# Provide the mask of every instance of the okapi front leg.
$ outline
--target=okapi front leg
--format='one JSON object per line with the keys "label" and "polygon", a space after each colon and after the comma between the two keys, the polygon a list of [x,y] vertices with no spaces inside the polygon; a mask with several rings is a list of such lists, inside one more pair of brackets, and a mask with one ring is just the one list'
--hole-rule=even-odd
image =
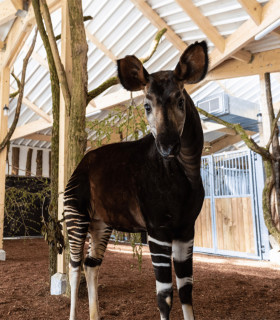
{"label": "okapi front leg", "polygon": [[169,315],[171,310],[173,298],[172,278],[171,267],[171,242],[160,241],[150,236],[148,238],[151,255],[154,270],[156,279],[156,283],[157,299],[158,305],[160,312],[161,320],[169,320]]}
{"label": "okapi front leg", "polygon": [[172,243],[172,252],[174,267],[176,275],[176,279],[177,287],[179,293],[179,297],[182,305],[184,320],[193,320],[194,316],[192,304],[193,273],[193,239],[185,242],[183,241],[174,240]]}

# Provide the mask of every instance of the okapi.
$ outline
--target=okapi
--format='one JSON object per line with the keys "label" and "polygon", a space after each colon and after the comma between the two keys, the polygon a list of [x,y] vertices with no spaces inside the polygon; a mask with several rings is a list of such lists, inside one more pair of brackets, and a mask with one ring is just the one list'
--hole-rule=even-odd
{"label": "okapi", "polygon": [[64,195],[64,209],[70,247],[70,269],[71,303],[70,320],[76,320],[76,306],[84,244],[88,232],[90,236],[90,242],[84,265],[88,289],[90,320],[100,319],[97,294],[99,269],[111,234],[113,229],[125,232],[138,232],[147,231],[150,251],[156,279],[157,300],[161,319],[168,320],[172,304],[173,293],[172,286],[172,271],[171,256],[173,260],[177,286],[185,320],[194,319],[192,303],[193,271],[192,261],[195,220],[200,212],[204,197],[204,190],[200,173],[200,166],[203,143],[203,134],[200,119],[192,100],[184,88],[184,83],[193,84],[203,79],[207,73],[208,63],[207,44],[203,41],[189,46],[182,55],[174,71],[162,71],[149,74],[140,61],[134,56],[128,56],[117,61],[119,79],[124,88],[130,91],[144,90],[145,96],[144,106],[151,133],[137,141],[110,144],[89,152],[85,155],[68,182]]}

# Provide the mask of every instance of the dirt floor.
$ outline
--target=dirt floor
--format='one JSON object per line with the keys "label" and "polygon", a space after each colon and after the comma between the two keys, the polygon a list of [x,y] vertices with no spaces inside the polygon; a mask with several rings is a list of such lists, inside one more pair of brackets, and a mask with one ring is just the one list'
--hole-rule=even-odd
{"label": "dirt floor", "polygon": [[[280,268],[268,262],[262,262],[214,257],[203,255],[195,255],[194,264],[194,307],[197,320],[203,319],[264,320],[273,320],[280,319]],[[49,291],[48,266],[48,248],[44,241],[40,239],[32,240],[4,240],[4,246],[7,256],[7,260],[0,263],[0,319],[19,320],[46,319],[67,320],[69,312],[69,299],[62,296],[50,296]],[[147,252],[143,257],[143,265],[141,274],[138,270],[137,260],[129,253],[130,247],[124,246],[115,246],[110,244],[101,269],[99,291],[100,308],[102,320],[129,320],[133,319],[140,320],[160,319],[156,305],[155,282],[150,258]],[[79,302],[79,320],[89,319],[87,298],[84,293]],[[177,320],[183,319],[176,290],[175,294],[171,320]]]}

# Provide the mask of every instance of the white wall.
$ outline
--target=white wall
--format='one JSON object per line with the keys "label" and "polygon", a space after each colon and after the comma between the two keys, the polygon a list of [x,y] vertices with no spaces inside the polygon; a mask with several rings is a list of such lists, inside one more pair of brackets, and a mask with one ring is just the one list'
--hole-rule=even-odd
{"label": "white wall", "polygon": [[[43,150],[42,163],[42,173],[43,177],[49,177],[49,156],[50,150],[46,149],[35,148],[31,148],[33,149],[32,155],[31,168],[31,176],[36,176],[36,161],[37,151],[39,150]],[[19,176],[25,176],[26,164],[28,149],[31,147],[19,146],[20,150],[19,155]],[[10,145],[10,149],[8,155],[8,159],[9,159],[6,165],[6,174],[11,174],[12,170],[12,148],[15,147],[19,147],[15,145]]]}

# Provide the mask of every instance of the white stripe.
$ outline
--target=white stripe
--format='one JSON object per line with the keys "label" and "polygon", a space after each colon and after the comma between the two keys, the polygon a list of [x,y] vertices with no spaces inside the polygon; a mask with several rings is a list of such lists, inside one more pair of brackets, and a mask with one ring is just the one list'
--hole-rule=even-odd
{"label": "white stripe", "polygon": [[176,281],[177,287],[178,290],[187,284],[193,284],[193,277],[189,277],[181,278],[176,277]]}
{"label": "white stripe", "polygon": [[162,291],[168,290],[172,288],[172,283],[164,283],[157,281],[156,282],[156,288],[157,294]]}
{"label": "white stripe", "polygon": [[193,309],[191,305],[183,304],[182,303],[182,307],[184,318],[184,320],[194,320]]}
{"label": "white stripe", "polygon": [[171,243],[165,242],[160,241],[155,239],[150,236],[148,236],[148,241],[158,244],[158,245],[171,247],[172,245]]}
{"label": "white stripe", "polygon": [[170,264],[168,263],[153,263],[152,261],[153,266],[158,267],[170,267]]}
{"label": "white stripe", "polygon": [[172,255],[175,261],[179,262],[183,262],[189,259],[192,255],[193,239],[187,242],[183,242],[178,240],[174,240],[172,243]]}
{"label": "white stripe", "polygon": [[157,254],[151,253],[151,255],[155,257],[160,257],[158,256],[162,257],[165,257],[170,259],[171,256],[164,254]]}

